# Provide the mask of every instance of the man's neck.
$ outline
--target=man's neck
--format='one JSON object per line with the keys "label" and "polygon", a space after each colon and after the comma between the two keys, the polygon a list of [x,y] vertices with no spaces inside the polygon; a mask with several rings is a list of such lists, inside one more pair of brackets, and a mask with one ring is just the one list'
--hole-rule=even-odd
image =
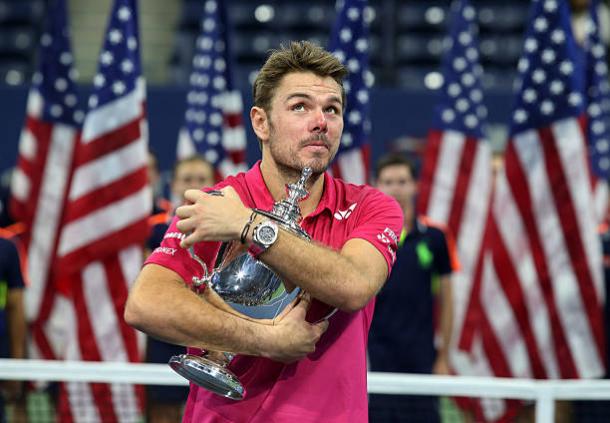
{"label": "man's neck", "polygon": [[[282,172],[275,166],[267,165],[264,160],[260,166],[263,179],[275,202],[277,202],[287,197],[286,185],[294,183],[298,181],[300,174],[295,173],[291,174]],[[306,184],[309,194],[307,198],[299,203],[301,211],[303,217],[307,216],[315,210],[322,196],[324,183],[324,174],[312,175]]]}
{"label": "man's neck", "polygon": [[407,233],[409,233],[412,229],[415,212],[414,207],[413,205],[409,205],[404,207],[403,208],[403,213],[404,217],[403,226]]}

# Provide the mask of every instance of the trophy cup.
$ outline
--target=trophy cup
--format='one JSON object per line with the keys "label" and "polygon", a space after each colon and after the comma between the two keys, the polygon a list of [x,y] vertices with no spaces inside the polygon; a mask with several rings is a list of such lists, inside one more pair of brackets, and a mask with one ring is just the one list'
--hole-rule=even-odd
{"label": "trophy cup", "polygon": [[[203,292],[207,300],[225,310],[249,319],[274,319],[301,294],[300,288],[296,287],[289,292],[282,281],[270,268],[247,252],[239,240],[222,243],[211,275],[202,259],[196,256],[193,247],[189,250],[192,256],[203,268],[203,278],[193,277],[192,289],[199,293],[200,287],[207,285]],[[172,369],[185,378],[208,390],[231,399],[240,400],[244,397],[245,389],[238,379],[227,367],[234,355],[228,352],[204,351],[203,356],[184,354],[172,357],[169,362]],[[304,185],[313,171],[307,166],[302,172],[299,180],[295,183],[287,185],[287,198],[275,203],[271,212],[254,209],[257,213],[266,216],[282,228],[310,242],[311,237],[298,225],[302,218],[298,202],[306,198],[308,193]],[[221,191],[211,191],[211,195],[222,195]]]}

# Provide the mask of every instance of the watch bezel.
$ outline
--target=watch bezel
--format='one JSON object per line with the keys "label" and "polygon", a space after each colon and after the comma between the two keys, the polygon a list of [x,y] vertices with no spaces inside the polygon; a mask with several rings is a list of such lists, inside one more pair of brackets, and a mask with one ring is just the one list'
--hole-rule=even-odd
{"label": "watch bezel", "polygon": [[[256,225],[253,231],[252,242],[253,240],[250,250],[253,255],[257,256],[272,246],[276,241],[278,237],[279,229],[278,225],[272,221],[267,219]],[[269,228],[273,229],[274,234],[269,240],[265,240],[260,237],[260,231],[264,228]]]}

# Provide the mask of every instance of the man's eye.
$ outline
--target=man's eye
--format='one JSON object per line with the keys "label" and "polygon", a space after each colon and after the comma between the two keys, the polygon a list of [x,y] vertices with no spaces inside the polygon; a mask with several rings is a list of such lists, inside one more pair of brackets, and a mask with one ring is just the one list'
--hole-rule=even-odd
{"label": "man's eye", "polygon": [[292,110],[299,111],[300,111],[304,110],[305,106],[301,103],[292,106]]}
{"label": "man's eye", "polygon": [[339,110],[338,108],[334,106],[331,106],[326,108],[326,113],[337,114],[339,114]]}

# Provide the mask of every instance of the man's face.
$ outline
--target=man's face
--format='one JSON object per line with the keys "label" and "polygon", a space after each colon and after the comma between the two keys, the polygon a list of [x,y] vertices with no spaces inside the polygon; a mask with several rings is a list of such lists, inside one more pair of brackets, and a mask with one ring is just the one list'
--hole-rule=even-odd
{"label": "man's face", "polygon": [[263,148],[268,147],[269,157],[279,168],[299,172],[306,166],[311,166],[315,175],[324,172],[337,152],[343,128],[343,111],[340,86],[330,77],[322,77],[307,72],[286,74],[277,88],[271,103],[271,112],[266,117],[267,132],[256,133],[263,142]]}
{"label": "man's face", "polygon": [[403,208],[413,203],[417,188],[415,181],[408,166],[401,164],[394,165],[390,165],[383,168],[378,176],[376,185],[378,189],[388,195],[394,197]]}
{"label": "man's face", "polygon": [[204,187],[208,187],[214,185],[214,173],[212,167],[208,164],[201,161],[188,161],[178,165],[175,171],[174,179],[172,182],[172,192],[175,197],[182,199],[185,191],[189,189],[200,189]]}

